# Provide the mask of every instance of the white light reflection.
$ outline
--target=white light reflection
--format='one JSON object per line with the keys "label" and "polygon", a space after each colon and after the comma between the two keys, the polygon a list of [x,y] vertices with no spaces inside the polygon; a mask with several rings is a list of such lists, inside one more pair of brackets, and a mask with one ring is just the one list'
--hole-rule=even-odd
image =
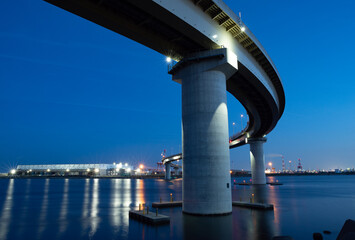
{"label": "white light reflection", "polygon": [[[133,180],[129,179],[125,179],[123,180],[124,182],[124,186],[123,193],[124,191],[123,198],[123,207],[128,208],[130,207],[131,203],[131,181]],[[127,221],[128,219],[128,218],[127,214],[124,216],[127,216]]]}
{"label": "white light reflection", "polygon": [[112,185],[112,190],[111,195],[110,204],[112,208],[111,215],[111,224],[114,228],[115,232],[120,232],[123,237],[127,237],[122,235],[122,233],[128,233],[129,219],[128,215],[125,213],[129,210],[131,203],[131,179],[115,179],[111,181]]}
{"label": "white light reflection", "polygon": [[41,208],[39,220],[39,226],[37,235],[37,239],[41,239],[41,236],[46,227],[46,220],[48,205],[48,198],[49,184],[50,180],[48,178],[45,180],[45,184],[43,198],[41,206]]}
{"label": "white light reflection", "polygon": [[1,214],[0,221],[0,239],[2,240],[6,240],[8,231],[9,229],[9,225],[11,222],[11,212],[13,204],[14,181],[14,179],[10,179],[9,182],[5,200]]}
{"label": "white light reflection", "polygon": [[114,227],[116,232],[119,229],[117,229],[120,225],[119,207],[120,203],[119,198],[120,194],[119,187],[119,182],[123,180],[120,179],[115,179],[110,182],[114,184],[113,185],[111,195],[111,204],[112,208],[111,223]]}
{"label": "white light reflection", "polygon": [[100,220],[98,217],[98,213],[99,195],[99,179],[94,179],[93,182],[93,186],[92,199],[91,203],[92,203],[91,207],[90,218],[90,227],[89,238],[92,238],[96,232]]}
{"label": "white light reflection", "polygon": [[[20,223],[25,222],[26,216],[27,218],[28,210],[28,202],[30,194],[30,191],[31,179],[27,179],[26,182],[26,189],[24,195],[23,194],[24,198],[23,202],[21,205],[21,214],[19,218],[17,218],[17,221],[22,222]],[[16,238],[22,238],[24,228],[22,227],[18,227],[16,233],[18,237]]]}
{"label": "white light reflection", "polygon": [[65,232],[66,229],[68,224],[67,218],[68,206],[69,183],[69,179],[65,179],[63,195],[61,206],[60,214],[59,219],[60,225],[59,232],[60,234],[64,232]]}
{"label": "white light reflection", "polygon": [[90,183],[90,179],[85,179],[84,196],[83,202],[82,217],[82,221],[81,219],[82,225],[82,234],[85,235],[86,230],[88,227],[88,223],[87,219],[89,211],[89,195]]}

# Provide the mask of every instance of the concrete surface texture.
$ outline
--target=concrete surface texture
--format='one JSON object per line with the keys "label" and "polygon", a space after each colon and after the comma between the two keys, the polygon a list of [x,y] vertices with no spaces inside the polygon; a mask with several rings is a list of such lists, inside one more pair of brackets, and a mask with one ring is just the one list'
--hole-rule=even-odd
{"label": "concrete surface texture", "polygon": [[248,143],[250,144],[250,156],[251,166],[252,180],[252,184],[266,184],[265,167],[265,160],[264,156],[263,145],[266,141],[266,138],[254,138],[252,139],[248,139]]}
{"label": "concrete surface texture", "polygon": [[[195,62],[189,62],[185,69],[180,70],[178,74],[182,81],[182,97],[183,167],[184,171],[183,176],[183,212],[193,214],[203,215],[226,214],[231,213],[232,209],[231,199],[230,166],[230,162],[228,137],[228,118],[226,94],[226,76],[220,63],[220,59],[215,59],[211,50],[211,58],[205,58]],[[232,67],[225,65],[228,73]]]}

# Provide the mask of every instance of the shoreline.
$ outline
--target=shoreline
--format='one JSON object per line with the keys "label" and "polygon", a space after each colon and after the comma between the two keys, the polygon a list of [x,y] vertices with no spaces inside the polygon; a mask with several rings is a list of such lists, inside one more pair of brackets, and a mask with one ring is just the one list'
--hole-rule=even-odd
{"label": "shoreline", "polygon": [[[58,176],[60,175],[52,176],[30,176],[26,175],[22,176],[8,176],[0,175],[0,179],[36,179],[51,178],[56,179],[56,178],[60,179],[64,178],[81,179],[91,178],[106,179],[164,179],[164,175],[160,174],[159,175],[155,174],[153,175],[128,176],[80,176],[74,175]],[[268,173],[267,172],[266,177],[272,176],[270,177],[279,176],[322,176],[339,175],[343,176],[344,175],[355,175],[355,172],[334,173],[332,172],[313,173],[309,173],[305,172],[307,173]],[[251,174],[244,173],[242,174],[238,173],[236,174],[231,174],[231,177],[251,177]],[[182,175],[177,175],[179,176],[174,176],[171,180],[182,178]]]}

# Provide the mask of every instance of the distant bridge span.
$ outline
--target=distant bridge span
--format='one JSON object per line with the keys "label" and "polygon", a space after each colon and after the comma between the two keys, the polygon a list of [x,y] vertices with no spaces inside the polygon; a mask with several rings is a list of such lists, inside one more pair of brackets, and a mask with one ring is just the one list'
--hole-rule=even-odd
{"label": "distant bridge span", "polygon": [[[285,93],[278,72],[265,50],[256,38],[240,19],[220,0],[64,0],[45,0],[48,2],[129,38],[173,59],[177,62],[169,72],[175,81],[182,83],[182,111],[184,170],[184,181],[183,185],[184,197],[183,211],[192,214],[223,214],[231,212],[228,137],[228,120],[225,89],[241,102],[249,116],[249,124],[244,133],[232,140],[229,146],[231,148],[250,142],[253,183],[265,184],[264,163],[262,145],[266,136],[276,125],[283,113],[285,105]],[[204,171],[196,172],[203,162],[207,162]],[[206,182],[206,178],[211,178],[212,182]]]}

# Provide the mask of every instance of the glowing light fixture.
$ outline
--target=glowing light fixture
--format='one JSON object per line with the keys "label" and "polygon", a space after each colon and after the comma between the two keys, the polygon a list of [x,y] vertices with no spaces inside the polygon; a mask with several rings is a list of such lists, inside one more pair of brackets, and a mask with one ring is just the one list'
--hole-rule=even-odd
{"label": "glowing light fixture", "polygon": [[245,31],[245,27],[243,25],[241,28],[242,33],[243,32]]}
{"label": "glowing light fixture", "polygon": [[16,172],[15,168],[14,170],[13,168],[10,172],[11,174],[15,174]]}
{"label": "glowing light fixture", "polygon": [[122,168],[122,163],[120,163],[116,165],[116,167],[118,170]]}
{"label": "glowing light fixture", "polygon": [[69,172],[71,170],[67,169],[66,168],[66,172]]}
{"label": "glowing light fixture", "polygon": [[88,167],[87,172],[90,172],[90,169]]}
{"label": "glowing light fixture", "polygon": [[130,173],[131,171],[131,169],[129,168],[125,170],[127,171],[125,172]]}
{"label": "glowing light fixture", "polygon": [[50,169],[47,169],[47,172],[50,172]]}
{"label": "glowing light fixture", "polygon": [[142,165],[141,163],[139,166],[140,169],[143,169],[144,167],[143,163]]}
{"label": "glowing light fixture", "polygon": [[94,173],[96,173],[100,172],[99,171],[98,167],[97,169],[96,167],[94,171],[96,172]]}
{"label": "glowing light fixture", "polygon": [[216,35],[214,35],[211,37],[215,39],[219,36],[215,34]]}
{"label": "glowing light fixture", "polygon": [[167,57],[166,60],[169,64],[172,60],[170,57]]}

